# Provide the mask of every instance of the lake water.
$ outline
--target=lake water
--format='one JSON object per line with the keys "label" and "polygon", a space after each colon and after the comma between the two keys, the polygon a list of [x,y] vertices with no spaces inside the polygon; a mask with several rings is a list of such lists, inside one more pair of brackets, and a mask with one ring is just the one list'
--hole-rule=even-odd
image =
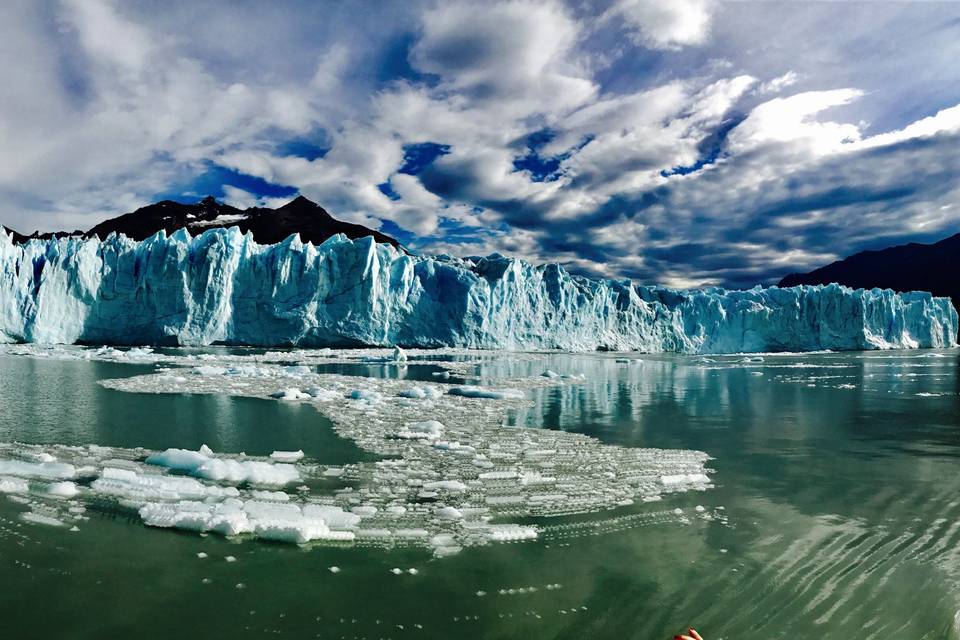
{"label": "lake water", "polygon": [[[712,489],[664,496],[664,501],[603,514],[605,525],[594,532],[583,526],[530,542],[467,548],[453,557],[435,558],[426,550],[282,545],[149,528],[124,513],[94,513],[76,531],[24,522],[24,505],[0,497],[0,613],[4,638],[200,637],[389,638],[669,638],[692,623],[707,640],[751,638],[957,638],[960,601],[960,388],[957,350],[772,356],[750,363],[739,357],[640,356],[642,363],[618,362],[616,354],[554,355],[534,360],[488,355],[460,381],[473,384],[543,372],[584,373],[585,381],[530,390],[530,402],[507,412],[507,425],[581,432],[618,446],[700,450],[710,454]],[[97,381],[153,372],[156,366],[0,355],[0,441],[152,448],[211,446],[216,451],[265,454],[302,448],[308,459],[334,464],[374,458],[333,432],[329,421],[311,405],[222,395],[137,394],[103,388]],[[319,367],[322,373],[431,380],[435,364],[406,367],[354,364]],[[692,515],[699,504],[720,517],[662,521],[644,514],[679,508]]]}

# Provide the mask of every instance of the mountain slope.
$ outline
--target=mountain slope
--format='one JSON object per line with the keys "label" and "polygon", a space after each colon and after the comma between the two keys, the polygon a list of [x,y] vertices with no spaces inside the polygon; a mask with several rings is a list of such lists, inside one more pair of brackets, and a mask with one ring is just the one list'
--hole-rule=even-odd
{"label": "mountain slope", "polygon": [[216,201],[211,195],[195,204],[186,204],[167,200],[143,207],[135,211],[99,223],[88,231],[46,233],[27,236],[8,230],[15,242],[21,243],[31,238],[47,239],[69,235],[105,238],[111,233],[123,234],[134,240],[144,240],[162,229],[169,235],[178,229],[185,228],[194,235],[213,228],[236,226],[244,233],[250,231],[259,244],[274,244],[297,232],[302,240],[318,245],[333,235],[341,233],[352,239],[373,236],[376,241],[404,249],[397,240],[362,225],[349,223],[335,219],[321,206],[301,196],[276,209],[254,207],[243,210]]}
{"label": "mountain slope", "polygon": [[790,274],[780,281],[779,286],[788,287],[804,284],[823,284],[836,283],[855,288],[888,288],[897,291],[927,291],[936,296],[949,296],[956,306],[960,300],[960,279],[956,275],[960,262],[960,233],[932,244],[912,243],[875,251],[865,251],[804,274]]}

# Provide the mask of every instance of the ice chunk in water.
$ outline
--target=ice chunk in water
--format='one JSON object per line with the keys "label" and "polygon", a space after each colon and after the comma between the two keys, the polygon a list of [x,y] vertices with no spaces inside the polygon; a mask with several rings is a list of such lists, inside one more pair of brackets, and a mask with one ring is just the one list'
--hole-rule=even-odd
{"label": "ice chunk in water", "polygon": [[226,536],[231,536],[253,532],[253,526],[246,513],[227,505],[211,505],[198,502],[183,501],[176,503],[148,503],[138,511],[143,522],[149,526],[164,528],[173,528],[201,532],[213,532]]}
{"label": "ice chunk in water", "polygon": [[91,489],[98,493],[136,501],[161,500],[201,499],[209,497],[234,497],[238,495],[236,488],[206,485],[192,478],[142,474],[134,470],[107,467],[102,470],[100,477],[91,483]]}
{"label": "ice chunk in water", "polygon": [[341,395],[337,392],[316,386],[312,386],[307,388],[305,391],[310,397],[319,402],[329,402],[340,399]]}
{"label": "ice chunk in water", "polygon": [[26,480],[19,478],[0,478],[0,493],[25,493],[29,491],[29,486]]}
{"label": "ice chunk in water", "polygon": [[63,498],[71,498],[75,496],[80,492],[75,482],[69,481],[55,482],[48,486],[47,493],[50,495]]}
{"label": "ice chunk in water", "polygon": [[441,396],[442,394],[437,388],[428,386],[422,387],[415,386],[407,389],[401,390],[397,395],[401,397],[416,399],[435,399]]}
{"label": "ice chunk in water", "polygon": [[695,474],[678,474],[661,476],[661,481],[664,485],[669,486],[688,484],[705,484],[710,482],[709,477],[701,473],[697,473]]}
{"label": "ice chunk in water", "polygon": [[203,376],[221,376],[227,374],[227,369],[224,367],[209,365],[202,365],[194,368],[194,373]]}
{"label": "ice chunk in water", "polygon": [[263,501],[286,502],[290,500],[290,495],[281,491],[272,491],[256,490],[251,492],[251,495],[254,499]]}
{"label": "ice chunk in water", "polygon": [[299,472],[293,465],[252,460],[240,460],[214,457],[207,453],[171,448],[162,453],[150,455],[145,462],[183,472],[195,477],[234,484],[245,483],[264,486],[283,486],[300,480]]}
{"label": "ice chunk in water", "polygon": [[329,505],[324,505],[308,504],[303,507],[303,514],[308,517],[322,519],[332,530],[354,530],[361,521],[361,516],[355,513],[350,513],[346,512],[340,507]]}
{"label": "ice chunk in water", "polygon": [[282,400],[290,401],[305,400],[311,399],[313,396],[309,393],[301,391],[296,388],[288,388],[271,394],[271,397]]}
{"label": "ice chunk in water", "polygon": [[350,391],[348,397],[354,400],[363,400],[372,403],[380,401],[382,397],[381,394],[375,391],[362,389],[355,389]]}
{"label": "ice chunk in water", "polygon": [[210,459],[210,454],[203,451],[195,451],[171,448],[166,450],[162,453],[149,456],[146,461],[147,463],[162,466],[172,470],[187,472],[191,472],[195,470],[205,463]]}
{"label": "ice chunk in water", "polygon": [[34,512],[24,512],[20,517],[27,522],[49,526],[57,527],[61,527],[65,526],[63,521],[51,516]]}
{"label": "ice chunk in water", "polygon": [[77,469],[71,464],[52,462],[27,462],[20,460],[14,460],[0,459],[0,475],[16,476],[20,477],[42,479],[63,479],[74,478]]}
{"label": "ice chunk in water", "polygon": [[465,387],[457,387],[451,388],[447,393],[451,395],[472,398],[476,398],[497,399],[501,400],[508,399],[522,399],[525,397],[523,391],[514,389],[503,389],[493,390],[480,387],[470,386]]}
{"label": "ice chunk in water", "polygon": [[468,488],[464,483],[457,480],[445,480],[441,481],[437,481],[424,484],[424,489],[432,491],[436,491],[440,490],[455,493],[464,491]]}
{"label": "ice chunk in water", "polygon": [[304,458],[304,453],[301,449],[296,451],[275,451],[270,454],[270,458],[276,461],[289,463],[296,462]]}
{"label": "ice chunk in water", "polygon": [[436,420],[429,420],[420,422],[407,423],[402,430],[397,433],[397,437],[408,439],[437,439],[441,437],[445,428],[443,424]]}
{"label": "ice chunk in water", "polygon": [[438,518],[446,520],[454,520],[462,518],[463,516],[462,512],[457,508],[450,506],[444,506],[436,509],[435,514]]}

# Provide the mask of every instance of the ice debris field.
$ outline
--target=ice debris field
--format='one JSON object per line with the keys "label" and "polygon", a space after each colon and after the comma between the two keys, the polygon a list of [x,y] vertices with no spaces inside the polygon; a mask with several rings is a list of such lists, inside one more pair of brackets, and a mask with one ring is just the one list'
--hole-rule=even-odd
{"label": "ice debris field", "polygon": [[[582,383],[582,375],[559,375],[551,371],[485,386],[446,383],[442,374],[436,383],[315,373],[313,366],[352,359],[405,366],[407,354],[401,350],[267,352],[259,355],[157,354],[144,347],[130,350],[7,345],[2,355],[156,363],[154,373],[101,381],[105,387],[127,392],[224,394],[312,404],[331,420],[338,435],[379,456],[376,461],[333,466],[315,463],[299,451],[276,451],[267,456],[172,449],[161,451],[96,446],[0,444],[0,492],[28,507],[22,517],[30,522],[72,528],[97,511],[128,511],[148,526],[300,544],[345,544],[375,546],[420,546],[441,557],[474,545],[556,538],[598,531],[597,521],[551,525],[549,517],[599,513],[611,529],[687,517],[672,510],[625,513],[618,508],[659,500],[670,493],[711,488],[707,454],[699,451],[632,448],[607,445],[585,435],[565,431],[503,426],[506,409],[526,405],[529,391],[554,385]],[[464,376],[470,362],[438,360],[431,363]]]}
{"label": "ice debris field", "polygon": [[276,245],[261,245],[235,228],[208,230],[194,237],[183,228],[168,237],[163,231],[139,243],[120,235],[99,239],[62,238],[17,244],[0,228],[0,342],[175,345],[354,346],[464,347],[493,349],[634,350],[649,352],[705,353],[955,347],[959,317],[948,299],[920,292],[898,294],[888,290],[855,290],[835,285],[729,291],[717,289],[686,291],[637,284],[627,280],[600,280],[571,275],[560,265],[537,266],[497,254],[482,258],[412,256],[369,238],[353,240],[337,234],[316,247],[293,236]]}

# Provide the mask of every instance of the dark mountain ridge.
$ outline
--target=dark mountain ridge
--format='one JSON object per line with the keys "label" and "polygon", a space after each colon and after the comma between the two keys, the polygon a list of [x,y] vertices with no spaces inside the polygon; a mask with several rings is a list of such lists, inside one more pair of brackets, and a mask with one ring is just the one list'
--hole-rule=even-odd
{"label": "dark mountain ridge", "polygon": [[823,284],[836,283],[855,288],[888,288],[899,292],[912,291],[927,291],[936,296],[946,296],[951,298],[956,307],[960,301],[960,280],[957,276],[957,270],[960,265],[960,233],[931,244],[910,243],[881,250],[864,251],[804,274],[795,273],[787,276],[779,282],[779,286],[786,287],[804,284]]}
{"label": "dark mountain ridge", "polygon": [[276,244],[298,232],[303,241],[317,245],[333,235],[342,233],[352,239],[373,236],[377,242],[390,244],[405,251],[403,246],[392,237],[364,226],[334,219],[324,208],[302,196],[276,209],[255,207],[243,210],[217,201],[211,195],[194,204],[187,204],[166,200],[140,208],[135,211],[101,222],[87,231],[35,233],[27,236],[4,227],[18,244],[33,239],[48,239],[56,237],[72,236],[105,238],[111,233],[123,234],[134,240],[142,240],[163,229],[168,235],[183,227],[195,235],[208,229],[236,226],[243,232],[250,232],[259,244]]}

